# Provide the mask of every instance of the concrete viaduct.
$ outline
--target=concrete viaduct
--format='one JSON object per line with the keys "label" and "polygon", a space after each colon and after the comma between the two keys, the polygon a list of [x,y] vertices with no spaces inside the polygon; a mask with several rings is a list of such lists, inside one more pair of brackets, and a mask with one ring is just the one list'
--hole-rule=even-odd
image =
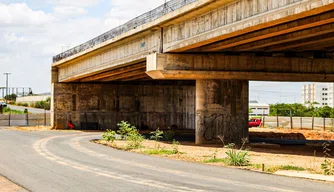
{"label": "concrete viaduct", "polygon": [[152,129],[173,127],[181,129],[196,129],[196,144],[215,143],[218,135],[223,135],[227,142],[239,143],[241,139],[248,136],[248,110],[249,80],[264,81],[307,81],[334,82],[334,0],[173,0],[100,36],[54,57],[52,67],[52,107],[51,112],[52,126],[59,128],[66,128],[66,122],[70,120],[78,127],[92,123],[102,129],[116,129],[117,121],[126,120],[140,128],[148,128]]}

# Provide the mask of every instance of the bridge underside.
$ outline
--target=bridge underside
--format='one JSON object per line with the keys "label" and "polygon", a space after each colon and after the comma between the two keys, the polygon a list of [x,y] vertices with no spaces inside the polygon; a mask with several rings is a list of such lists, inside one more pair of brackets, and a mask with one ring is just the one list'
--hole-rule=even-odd
{"label": "bridge underside", "polygon": [[[138,59],[117,67],[110,65],[93,73],[79,72],[60,81],[57,75],[59,70],[67,70],[65,65],[54,70],[53,76],[53,95],[54,106],[53,110],[54,126],[65,129],[67,121],[72,121],[78,128],[86,123],[95,123],[100,129],[116,129],[116,123],[122,120],[126,120],[142,129],[150,129],[174,127],[181,129],[196,129],[196,144],[218,142],[217,136],[222,135],[229,142],[239,143],[241,139],[248,136],[248,80],[265,81],[301,81],[334,82],[334,18],[333,3],[324,7],[301,13],[275,21],[237,30],[238,26],[246,26],[248,23],[227,25],[212,31],[212,33],[206,32],[184,39],[187,24],[171,25],[154,34],[162,34],[158,41],[161,45],[151,46],[162,48],[158,50],[152,50],[143,57],[143,51],[130,57]],[[214,36],[215,31],[230,30],[230,33]],[[262,14],[257,18],[266,20],[271,15]],[[171,39],[178,39],[174,42],[170,42]],[[195,29],[200,30],[201,25]]]}

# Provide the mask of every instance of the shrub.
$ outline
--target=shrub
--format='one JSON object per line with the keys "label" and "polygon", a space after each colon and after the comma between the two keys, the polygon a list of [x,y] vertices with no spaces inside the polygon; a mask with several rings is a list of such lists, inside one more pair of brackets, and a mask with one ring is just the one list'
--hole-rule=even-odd
{"label": "shrub", "polygon": [[321,165],[321,169],[323,170],[325,175],[334,175],[334,163],[333,161],[328,159],[330,156],[330,154],[329,154],[331,150],[328,147],[331,143],[328,141],[322,144],[324,152],[323,150],[323,152],[325,156],[325,160],[324,161]]}
{"label": "shrub", "polygon": [[236,147],[234,143],[230,144],[227,146],[229,149],[226,153],[227,157],[226,160],[229,165],[236,166],[247,166],[249,163],[249,157],[248,150],[244,150],[244,146],[247,141],[247,139],[243,139],[243,141],[242,145],[240,149],[236,149]]}
{"label": "shrub", "polygon": [[179,149],[178,148],[180,144],[178,141],[174,140],[173,139],[172,148],[172,152],[173,150],[174,154],[178,154],[179,153]]}
{"label": "shrub", "polygon": [[334,175],[334,162],[328,159],[325,159],[323,163],[321,164],[321,168],[324,172],[325,175]]}
{"label": "shrub", "polygon": [[126,148],[130,150],[133,149],[137,149],[142,147],[142,143],[144,139],[144,137],[140,134],[138,133],[137,129],[133,129],[136,130],[132,132],[127,136],[127,140],[128,142]]}
{"label": "shrub", "polygon": [[140,134],[139,133],[135,126],[133,126],[129,123],[125,121],[121,121],[121,122],[117,124],[119,128],[120,129],[116,132],[120,135],[121,139],[129,141],[127,143],[126,149],[130,150],[135,149],[141,148],[142,147],[142,143],[144,139],[144,137]]}
{"label": "shrub", "polygon": [[164,132],[159,130],[159,129],[160,128],[156,129],[156,131],[150,133],[151,135],[150,139],[153,140],[157,141],[156,142],[160,141],[161,138],[162,140]]}
{"label": "shrub", "polygon": [[103,140],[110,142],[114,142],[114,141],[116,138],[116,132],[111,130],[106,130],[106,133],[105,131],[102,137]]}
{"label": "shrub", "polygon": [[120,128],[119,129],[117,132],[121,137],[121,139],[128,139],[126,138],[133,134],[138,133],[138,132],[135,126],[133,126],[127,122],[125,121],[122,121],[116,125]]}
{"label": "shrub", "polygon": [[166,132],[165,132],[163,136],[164,136],[164,140],[167,141],[172,141],[174,139],[175,135],[175,131],[169,130]]}

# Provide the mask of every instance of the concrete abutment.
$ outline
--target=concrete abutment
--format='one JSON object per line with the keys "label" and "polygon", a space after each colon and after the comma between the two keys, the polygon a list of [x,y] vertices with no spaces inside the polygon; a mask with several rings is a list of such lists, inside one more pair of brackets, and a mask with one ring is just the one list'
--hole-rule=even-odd
{"label": "concrete abutment", "polygon": [[128,122],[140,129],[166,129],[173,126],[182,129],[191,129],[195,127],[195,81],[141,81],[137,82],[115,82],[106,84],[82,83],[53,83],[53,105],[52,116],[54,116],[54,127],[60,129],[66,129],[68,121],[72,121],[76,128],[86,128],[82,125],[86,123],[98,125],[98,129],[117,129],[117,123],[123,120]]}

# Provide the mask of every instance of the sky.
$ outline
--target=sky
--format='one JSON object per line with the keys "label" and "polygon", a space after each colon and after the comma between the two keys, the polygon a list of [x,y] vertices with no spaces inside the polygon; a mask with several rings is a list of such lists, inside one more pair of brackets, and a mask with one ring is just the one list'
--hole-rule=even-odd
{"label": "sky", "polygon": [[[52,57],[69,48],[76,46],[109,30],[164,3],[165,0],[147,0],[143,1],[135,0],[0,0],[0,87],[5,87],[5,77],[2,73],[10,72],[9,81],[9,87],[31,87],[34,93],[39,93],[50,92],[50,80]],[[301,102],[301,88],[304,83],[257,82],[250,82],[250,100],[257,100],[262,103],[288,103]]]}

